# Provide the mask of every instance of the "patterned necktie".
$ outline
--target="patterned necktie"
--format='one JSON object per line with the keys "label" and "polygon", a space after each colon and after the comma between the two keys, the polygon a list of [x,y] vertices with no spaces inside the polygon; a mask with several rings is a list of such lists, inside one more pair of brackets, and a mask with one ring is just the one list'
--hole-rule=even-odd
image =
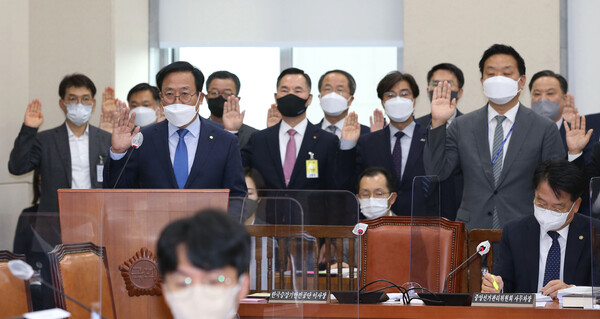
{"label": "patterned necktie", "polygon": [[558,241],[559,234],[555,231],[547,231],[548,235],[552,238],[552,244],[548,252],[543,282],[543,286],[547,286],[548,282],[556,279],[560,279],[560,272],[561,258],[560,245]]}
{"label": "patterned necktie", "polygon": [[333,134],[336,134],[337,128],[335,125],[330,125],[326,128]]}
{"label": "patterned necktie", "polygon": [[293,129],[289,129],[287,133],[288,133],[290,137],[286,147],[286,151],[285,156],[283,168],[286,187],[289,183],[292,174],[296,159],[296,144],[294,136],[297,132]]}
{"label": "patterned necktie", "polygon": [[395,133],[396,139],[392,154],[394,169],[396,177],[396,179],[398,182],[398,184],[401,180],[402,174],[402,156],[401,139],[405,134],[401,131],[397,131],[399,132]]}
{"label": "patterned necktie", "polygon": [[[502,124],[506,117],[502,115],[496,115],[495,118],[497,123],[494,135],[493,145],[492,160],[496,159],[493,165],[493,171],[495,187],[496,185],[497,187],[499,179],[501,175],[503,163],[503,156],[504,150],[500,151],[501,146],[504,139],[504,134]],[[501,225],[498,214],[497,208],[495,205],[493,209],[492,222],[492,228],[496,229],[500,229]]]}
{"label": "patterned necktie", "polygon": [[177,131],[179,136],[179,140],[176,149],[173,166],[176,179],[179,188],[183,189],[186,183],[188,176],[188,153],[186,144],[184,139],[185,135],[189,132],[187,129],[181,129]]}

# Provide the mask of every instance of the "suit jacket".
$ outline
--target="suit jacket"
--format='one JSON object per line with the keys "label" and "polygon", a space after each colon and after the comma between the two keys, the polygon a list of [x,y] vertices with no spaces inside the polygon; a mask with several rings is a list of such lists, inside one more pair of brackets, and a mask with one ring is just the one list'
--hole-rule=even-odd
{"label": "suit jacket", "polygon": [[[361,132],[360,134],[362,137],[362,135],[370,133],[370,128],[367,126],[360,124],[361,128]],[[317,125],[320,129],[322,126],[322,124],[324,119],[322,119],[318,124],[317,122]],[[328,131],[326,130],[326,132],[330,132]]]}
{"label": "suit jacket", "polygon": [[[523,218],[509,222],[504,227],[500,243],[497,261],[494,267],[494,273],[501,276],[504,283],[504,293],[537,293],[539,269],[540,243],[540,229],[539,224],[534,216],[528,216]],[[591,240],[590,231],[590,221],[599,231],[600,227],[599,222],[581,214],[576,213],[569,227],[565,254],[563,279],[566,284],[592,286],[590,244]],[[596,267],[594,276],[595,285],[600,284],[600,274]],[[597,260],[594,265],[599,265]]]}
{"label": "suit jacket", "polygon": [[[240,149],[244,147],[248,142],[252,133],[253,133],[259,130],[245,124],[242,124],[241,128],[235,134],[238,138],[238,143],[240,147]],[[223,129],[225,129],[224,128],[223,124],[208,119],[209,121]]]}
{"label": "suit jacket", "polygon": [[[421,125],[428,128],[431,122],[431,113],[428,114],[423,116],[416,119],[416,122],[420,123]],[[457,109],[456,118],[464,114]]]}
{"label": "suit jacket", "polygon": [[[41,180],[41,194],[39,212],[58,212],[58,206],[57,189],[71,188],[72,176],[70,148],[66,123],[55,128],[37,133],[37,128],[33,128],[23,125],[15,141],[8,165],[10,174],[20,175],[30,172],[36,168],[40,168]],[[89,161],[91,182],[92,188],[102,188],[102,182],[97,180],[97,165],[102,164],[107,160],[111,142],[111,135],[89,124]]]}
{"label": "suit jacket", "polygon": [[[413,190],[413,181],[416,176],[425,176],[426,174],[423,164],[423,152],[427,136],[427,129],[418,123],[416,123],[408,156],[402,179],[396,176],[390,146],[390,130],[389,125],[383,129],[360,137],[356,149],[356,163],[353,181],[354,186],[358,184],[358,175],[368,167],[383,167],[390,171],[394,179],[395,187],[394,191],[399,195],[391,208],[394,213],[401,216],[411,216],[411,207],[415,208],[413,215],[436,214],[439,206],[438,196],[430,196],[422,191],[424,178],[414,182],[414,194]],[[454,193],[451,178],[441,186],[442,200],[442,211],[440,212],[443,216],[453,220],[456,213],[457,205],[454,201]],[[415,200],[413,204],[413,194]]]}
{"label": "suit jacket", "polygon": [[492,228],[492,211],[495,205],[498,212],[501,225],[513,219],[533,214],[533,188],[531,180],[537,165],[546,159],[565,159],[565,154],[559,133],[554,122],[535,113],[527,107],[519,104],[513,130],[504,158],[503,168],[497,187],[495,186],[488,137],[487,105],[480,109],[455,119],[447,130],[445,125],[429,130],[427,143],[424,152],[424,164],[426,172],[431,175],[438,175],[443,181],[457,169],[462,171],[464,180],[463,195],[460,207],[457,213],[457,221],[465,222],[467,229],[482,228]]}
{"label": "suit jacket", "polygon": [[[582,154],[584,162],[587,163],[591,160],[592,149],[594,145],[600,138],[600,125],[596,128],[595,128],[589,141],[583,150],[583,154]],[[568,153],[568,147],[566,141],[566,131],[563,123],[559,130],[563,144],[563,147],[566,153]],[[587,124],[587,115],[586,117],[586,130],[590,130],[591,126]],[[598,123],[600,124],[600,118]]]}
{"label": "suit jacket", "polygon": [[[199,117],[201,124],[197,148],[193,164],[184,189],[230,189],[230,197],[244,197],[247,193],[237,138],[216,125],[211,121]],[[168,140],[168,121],[163,121],[142,129],[144,137],[144,142],[138,149],[134,150],[128,163],[118,183],[117,188],[174,189],[178,188],[170,156]],[[109,159],[104,170],[104,188],[112,188],[125,164],[128,155],[117,161]]]}
{"label": "suit jacket", "polygon": [[[338,174],[351,174],[352,170],[351,161],[352,151],[338,151],[339,147],[338,137],[323,130],[318,126],[308,122],[307,126],[292,173],[289,184],[285,185],[283,170],[280,153],[279,136],[279,131],[281,123],[254,133],[246,146],[242,150],[243,165],[257,170],[263,177],[266,189],[282,191],[272,192],[264,195],[271,197],[279,197],[283,196],[295,198],[304,209],[304,224],[345,224],[356,223],[358,208],[354,197],[353,203],[346,203],[346,199],[354,195],[347,194],[324,192],[314,192],[314,190],[337,190],[342,189],[335,177]],[[267,221],[271,223],[299,223],[298,216],[293,216],[295,212],[282,209],[275,213],[275,203],[267,208]],[[309,152],[314,153],[314,159],[318,160],[318,178],[306,178],[306,160],[310,159]],[[305,192],[286,192],[286,190],[313,190]],[[287,213],[289,217],[280,217]],[[290,206],[289,201],[283,206]],[[272,216],[276,213],[280,216]]]}

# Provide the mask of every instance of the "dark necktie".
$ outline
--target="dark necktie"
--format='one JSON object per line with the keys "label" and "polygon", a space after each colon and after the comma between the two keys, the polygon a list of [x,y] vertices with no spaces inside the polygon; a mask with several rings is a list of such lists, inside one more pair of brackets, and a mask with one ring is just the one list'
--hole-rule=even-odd
{"label": "dark necktie", "polygon": [[402,171],[402,156],[401,139],[405,134],[401,131],[397,131],[399,132],[395,133],[396,139],[392,154],[393,163],[396,176],[396,180],[399,182],[401,181]]}
{"label": "dark necktie", "polygon": [[185,135],[189,132],[187,129],[181,129],[176,132],[179,134],[179,139],[176,150],[174,160],[173,166],[176,179],[179,188],[183,189],[186,183],[188,176],[188,156],[187,147],[184,139]]}
{"label": "dark necktie", "polygon": [[555,231],[547,231],[548,235],[552,238],[552,244],[549,250],[547,257],[545,271],[544,275],[543,286],[547,286],[548,282],[556,279],[560,279],[560,272],[561,258],[560,245],[558,241],[559,234]]}

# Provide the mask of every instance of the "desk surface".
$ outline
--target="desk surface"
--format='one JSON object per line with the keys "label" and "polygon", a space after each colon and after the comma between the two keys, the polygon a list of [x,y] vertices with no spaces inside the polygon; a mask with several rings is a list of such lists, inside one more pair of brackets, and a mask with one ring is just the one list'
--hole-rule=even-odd
{"label": "desk surface", "polygon": [[333,303],[329,304],[306,304],[302,305],[288,304],[257,304],[241,303],[238,312],[241,318],[296,318],[300,317],[309,318],[438,318],[479,318],[492,319],[497,318],[502,319],[509,318],[514,319],[519,318],[532,319],[536,318],[551,319],[577,318],[579,319],[592,318],[596,319],[600,318],[600,310],[566,309],[561,309],[557,302],[547,304],[545,308],[505,308],[483,307],[440,307],[436,306],[380,304],[376,305],[353,305]]}

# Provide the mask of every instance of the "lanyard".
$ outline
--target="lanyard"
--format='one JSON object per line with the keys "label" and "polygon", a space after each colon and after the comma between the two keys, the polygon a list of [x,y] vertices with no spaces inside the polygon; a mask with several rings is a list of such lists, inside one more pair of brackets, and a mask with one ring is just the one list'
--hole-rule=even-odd
{"label": "lanyard", "polygon": [[[498,158],[499,155],[502,151],[505,144],[512,132],[514,127],[514,122],[513,124],[507,135],[503,141],[502,144],[499,149],[496,153],[491,163],[492,165],[493,166]],[[499,125],[501,125],[501,123],[496,124]]]}

